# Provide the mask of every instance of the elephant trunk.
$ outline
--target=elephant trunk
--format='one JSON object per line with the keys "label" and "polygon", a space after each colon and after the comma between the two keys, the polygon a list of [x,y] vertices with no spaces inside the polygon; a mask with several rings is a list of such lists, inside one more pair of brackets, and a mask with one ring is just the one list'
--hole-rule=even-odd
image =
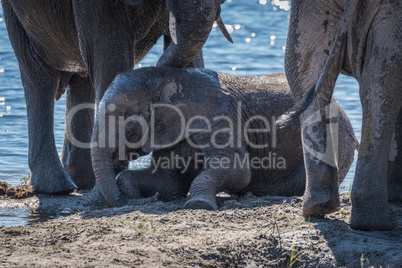
{"label": "elephant trunk", "polygon": [[[186,8],[184,12],[174,14],[170,12],[170,27],[172,42],[160,58],[157,64],[157,67],[167,66],[180,68],[183,67],[191,61],[201,50],[207,39],[219,12],[219,6],[215,6],[213,7],[198,7]],[[180,13],[180,17],[176,16]]]}
{"label": "elephant trunk", "polygon": [[[116,149],[114,148],[108,148],[108,146],[100,146],[100,139],[101,134],[99,130],[99,123],[95,124],[95,125],[92,137],[92,146],[91,150],[92,160],[92,164],[97,183],[103,195],[107,201],[111,206],[116,207],[121,206],[120,193],[118,189],[115,181],[115,177],[113,156]],[[109,129],[109,127],[105,125],[105,129]]]}

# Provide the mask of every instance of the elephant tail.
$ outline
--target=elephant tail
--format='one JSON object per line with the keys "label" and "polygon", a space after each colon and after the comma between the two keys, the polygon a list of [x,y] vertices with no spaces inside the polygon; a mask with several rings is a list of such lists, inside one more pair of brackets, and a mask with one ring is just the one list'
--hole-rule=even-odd
{"label": "elephant tail", "polygon": [[342,67],[347,43],[348,29],[354,18],[359,0],[348,0],[344,13],[341,20],[337,35],[335,39],[330,53],[328,57],[321,75],[316,84],[303,94],[303,97],[298,101],[296,103],[292,109],[281,116],[279,118],[276,122],[279,128],[285,128],[290,122],[296,118],[302,113],[315,101],[317,101],[316,105],[313,108],[317,110],[322,108],[330,104],[335,84]]}
{"label": "elephant tail", "polygon": [[316,84],[314,84],[303,96],[303,98],[298,102],[288,111],[279,117],[276,122],[276,125],[281,129],[285,128],[288,125],[295,119],[298,118],[301,113],[304,112],[316,97],[317,96],[316,89]]}

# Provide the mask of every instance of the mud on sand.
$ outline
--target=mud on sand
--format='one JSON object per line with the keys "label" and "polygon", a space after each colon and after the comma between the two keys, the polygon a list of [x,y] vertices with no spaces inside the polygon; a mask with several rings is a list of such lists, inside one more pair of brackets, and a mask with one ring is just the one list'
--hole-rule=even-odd
{"label": "mud on sand", "polygon": [[0,227],[0,266],[131,266],[158,267],[162,266],[185,267],[360,267],[402,267],[402,204],[392,204],[399,218],[399,227],[390,232],[364,232],[350,229],[347,224],[350,214],[350,200],[348,195],[341,196],[342,206],[341,210],[324,218],[316,217],[306,218],[300,214],[302,198],[296,197],[261,197],[247,196],[233,199],[222,197],[218,199],[220,207],[219,212],[182,210],[185,200],[164,203],[158,201],[137,206],[118,208],[97,208],[86,205],[85,198],[80,194],[76,193],[69,196],[37,196],[21,200],[0,200],[0,207],[28,207],[40,211],[53,212],[69,210],[73,215],[29,226],[11,227]]}
{"label": "mud on sand", "polygon": [[0,198],[4,197],[7,198],[21,199],[31,197],[34,195],[34,189],[32,185],[25,184],[17,187],[13,187],[8,184],[8,183],[1,181],[0,182]]}

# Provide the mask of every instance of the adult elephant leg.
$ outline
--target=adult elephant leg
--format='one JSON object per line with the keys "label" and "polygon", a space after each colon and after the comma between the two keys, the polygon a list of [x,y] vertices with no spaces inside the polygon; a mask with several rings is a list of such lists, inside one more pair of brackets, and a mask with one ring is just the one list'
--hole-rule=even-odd
{"label": "adult elephant leg", "polygon": [[395,131],[393,136],[391,140],[391,144],[388,168],[388,181],[387,185],[388,191],[388,201],[402,201],[402,109],[400,109],[395,126]]}
{"label": "adult elephant leg", "polygon": [[83,56],[95,90],[95,101],[97,106],[102,98],[104,93],[117,74],[133,68],[134,66],[134,50],[135,30],[130,27],[131,23],[130,18],[131,11],[126,9],[133,8],[122,4],[115,5],[114,1],[80,0],[74,0],[73,5],[79,39],[81,53]]}
{"label": "adult elephant leg", "polygon": [[396,114],[400,108],[402,98],[397,98],[384,100],[383,97],[388,96],[390,92],[383,94],[378,91],[384,89],[379,80],[385,79],[371,73],[371,76],[367,75],[362,82],[363,128],[355,179],[353,185],[351,198],[352,200],[352,213],[350,224],[352,228],[367,230],[388,230],[394,228],[397,224],[397,219],[388,202],[387,189],[387,178],[388,158],[390,150],[391,139],[395,124]]}
{"label": "adult elephant leg", "polygon": [[94,120],[95,96],[93,87],[89,77],[82,77],[76,73],[71,78],[67,92],[67,99],[66,122],[65,135],[62,154],[62,159],[63,165],[79,189],[92,189],[95,184],[95,177],[93,172],[90,151],[90,144],[93,125]]}
{"label": "adult elephant leg", "polygon": [[53,127],[54,101],[54,97],[58,84],[58,76],[56,71],[53,71],[49,68],[42,68],[33,74],[44,73],[52,74],[46,80],[42,80],[23,70],[21,72],[21,77],[24,88],[27,107],[28,126],[29,146],[28,161],[31,172],[31,183],[34,187],[36,193],[44,193],[55,194],[68,193],[74,190],[76,186],[71,180],[68,174],[63,168],[56,150]]}
{"label": "adult elephant leg", "polygon": [[[311,108],[302,113],[300,118],[302,129],[302,135],[304,158],[306,169],[306,186],[303,201],[303,214],[308,215],[322,215],[331,213],[340,209],[339,195],[338,186],[338,170],[336,165],[334,147],[338,144],[332,144],[331,127],[327,122],[329,118],[329,111],[324,110],[322,111],[314,109],[314,102]],[[329,105],[326,109],[330,107]]]}
{"label": "adult elephant leg", "polygon": [[[134,50],[135,30],[129,27],[127,6],[123,4],[119,4],[115,5],[115,1],[79,0],[73,0],[73,6],[81,53],[85,61],[95,92],[95,109],[98,110],[100,102],[105,92],[118,73],[134,68]],[[91,201],[98,204],[102,204],[106,203],[97,183],[90,197]],[[116,171],[116,175],[127,167],[126,161]]]}
{"label": "adult elephant leg", "polygon": [[[345,0],[328,1],[318,0],[308,1],[294,0],[292,5],[285,61],[285,69],[287,78],[294,97],[297,100],[318,81],[327,59],[338,30],[340,20],[344,11]],[[338,187],[338,172],[335,164],[323,159],[317,154],[328,155],[335,153],[327,151],[328,144],[322,144],[329,141],[330,133],[327,129],[328,125],[324,121],[308,122],[316,115],[322,116],[313,105],[300,115],[306,172],[306,184],[303,207],[303,213],[307,215],[321,215],[333,212],[340,209]]]}
{"label": "adult elephant leg", "polygon": [[[397,219],[388,202],[387,183],[389,161],[391,153],[395,153],[395,141],[399,142],[399,138],[393,139],[394,133],[397,128],[402,106],[402,90],[401,86],[402,60],[402,35],[400,28],[402,21],[400,15],[402,8],[398,1],[392,1],[377,8],[376,16],[371,23],[365,44],[365,56],[360,83],[360,94],[363,111],[362,137],[351,198],[352,202],[352,213],[350,223],[352,228],[364,229],[389,230],[397,225]],[[398,180],[398,176],[391,179]]]}
{"label": "adult elephant leg", "polygon": [[22,84],[23,84],[27,108],[29,147],[28,161],[31,172],[31,183],[34,187],[37,193],[68,193],[74,190],[76,187],[65,170],[63,168],[56,149],[53,127],[54,101],[55,94],[59,85],[60,73],[49,66],[42,60],[35,45],[31,42],[17,18],[8,1],[2,1],[3,9],[7,24],[7,29],[11,34],[10,39],[20,66]]}
{"label": "adult elephant leg", "polygon": [[354,159],[354,152],[358,145],[351,125],[346,115],[336,102],[332,100],[331,104],[326,107],[324,111],[316,110],[308,110],[301,115],[304,157],[307,173],[306,188],[304,196],[303,209],[303,213],[307,215],[318,215],[327,214],[336,211],[340,208],[338,187],[346,175],[350,166]]}
{"label": "adult elephant leg", "polygon": [[[382,74],[379,67],[374,60],[366,62],[368,71],[364,73],[361,82],[361,95],[363,110],[363,118],[362,137],[356,171],[355,179],[353,185],[351,198],[352,200],[352,214],[350,224],[352,228],[367,230],[373,229],[378,230],[387,230],[391,229],[397,225],[397,219],[388,202],[387,187],[387,178],[393,171],[387,172],[390,153],[394,151],[391,147],[393,134],[395,127],[395,123],[402,105],[402,92],[400,89],[401,80],[397,81],[401,70],[397,70],[392,78],[392,73]],[[392,177],[392,182],[400,182],[398,173],[397,177]]]}
{"label": "adult elephant leg", "polygon": [[292,92],[296,101],[318,81],[327,59],[338,30],[346,0],[312,0],[308,1],[298,0],[293,0],[292,4],[285,56],[285,72]]}
{"label": "adult elephant leg", "polygon": [[[134,68],[134,30],[129,27],[128,16],[125,5],[115,5],[113,1],[93,1],[89,0],[81,1],[73,1],[73,3],[76,19],[76,25],[78,32],[81,52],[85,60],[95,93],[95,108],[96,110],[106,90],[117,74]],[[126,162],[116,166],[119,171],[124,170],[127,166]]]}

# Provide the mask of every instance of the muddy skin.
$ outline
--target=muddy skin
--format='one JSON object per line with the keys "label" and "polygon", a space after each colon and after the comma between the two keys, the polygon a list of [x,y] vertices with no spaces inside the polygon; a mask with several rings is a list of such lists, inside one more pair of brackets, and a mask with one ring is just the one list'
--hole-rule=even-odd
{"label": "muddy skin", "polygon": [[[214,210],[218,209],[215,198],[216,193],[242,194],[249,192],[259,196],[268,195],[280,195],[287,196],[302,195],[305,188],[305,173],[299,123],[296,119],[291,125],[284,129],[278,129],[272,124],[278,116],[294,104],[284,74],[276,74],[254,77],[240,77],[218,73],[203,69],[183,69],[150,67],[127,72],[119,75],[111,85],[102,100],[102,108],[95,124],[92,151],[93,166],[101,192],[109,204],[113,206],[125,205],[130,199],[147,198],[159,193],[162,201],[169,201],[190,195],[185,208]],[[339,127],[338,136],[340,147],[336,159],[339,172],[339,182],[343,180],[352,162],[356,145],[356,139],[349,121],[334,100],[333,107],[338,113],[333,118]],[[118,156],[140,156],[153,151],[150,167],[142,170],[125,170],[116,177],[113,168]],[[103,129],[114,129],[116,122],[113,118],[133,118],[133,115],[141,118],[153,129],[143,132],[143,124],[128,121],[123,134],[103,137],[106,143],[103,147],[98,146]],[[210,126],[199,120],[192,121],[191,131],[181,135],[181,119],[176,111],[166,107],[153,109],[163,103],[178,106],[186,123],[200,116],[209,120]],[[255,167],[251,163],[256,159],[263,159],[272,166],[262,165]],[[122,136],[132,143],[137,142],[137,147],[122,147],[114,144],[126,144]],[[271,131],[265,130],[269,126],[259,120],[254,120],[256,115],[269,121]],[[168,160],[172,167],[164,167],[162,163]],[[263,131],[244,132],[244,128]],[[213,165],[213,161],[227,164]],[[170,159],[180,159],[180,163]],[[144,133],[150,136],[143,138]],[[154,118],[155,125],[150,121]]]}
{"label": "muddy skin", "polygon": [[[350,227],[365,230],[389,230],[397,226],[397,216],[392,210],[388,201],[402,201],[402,137],[401,133],[402,117],[402,92],[401,88],[402,58],[402,37],[400,29],[402,22],[402,5],[399,0],[383,1],[336,0],[328,1],[315,0],[311,1],[297,0],[292,2],[289,31],[285,59],[285,69],[291,90],[296,99],[297,104],[291,114],[299,116],[301,124],[309,124],[312,128],[304,129],[302,133],[303,144],[315,144],[314,150],[303,154],[306,164],[308,189],[305,194],[303,212],[307,215],[314,215],[331,213],[339,208],[338,195],[336,183],[338,175],[333,166],[320,158],[319,154],[333,154],[335,147],[330,143],[333,131],[327,127],[321,128],[317,122],[309,122],[313,115],[324,111],[329,105],[337,77],[341,73],[354,77],[359,82],[361,102],[363,113],[362,137],[352,193],[353,208]],[[314,127],[319,128],[318,132],[311,131]],[[330,189],[324,190],[327,185],[331,185]]]}

